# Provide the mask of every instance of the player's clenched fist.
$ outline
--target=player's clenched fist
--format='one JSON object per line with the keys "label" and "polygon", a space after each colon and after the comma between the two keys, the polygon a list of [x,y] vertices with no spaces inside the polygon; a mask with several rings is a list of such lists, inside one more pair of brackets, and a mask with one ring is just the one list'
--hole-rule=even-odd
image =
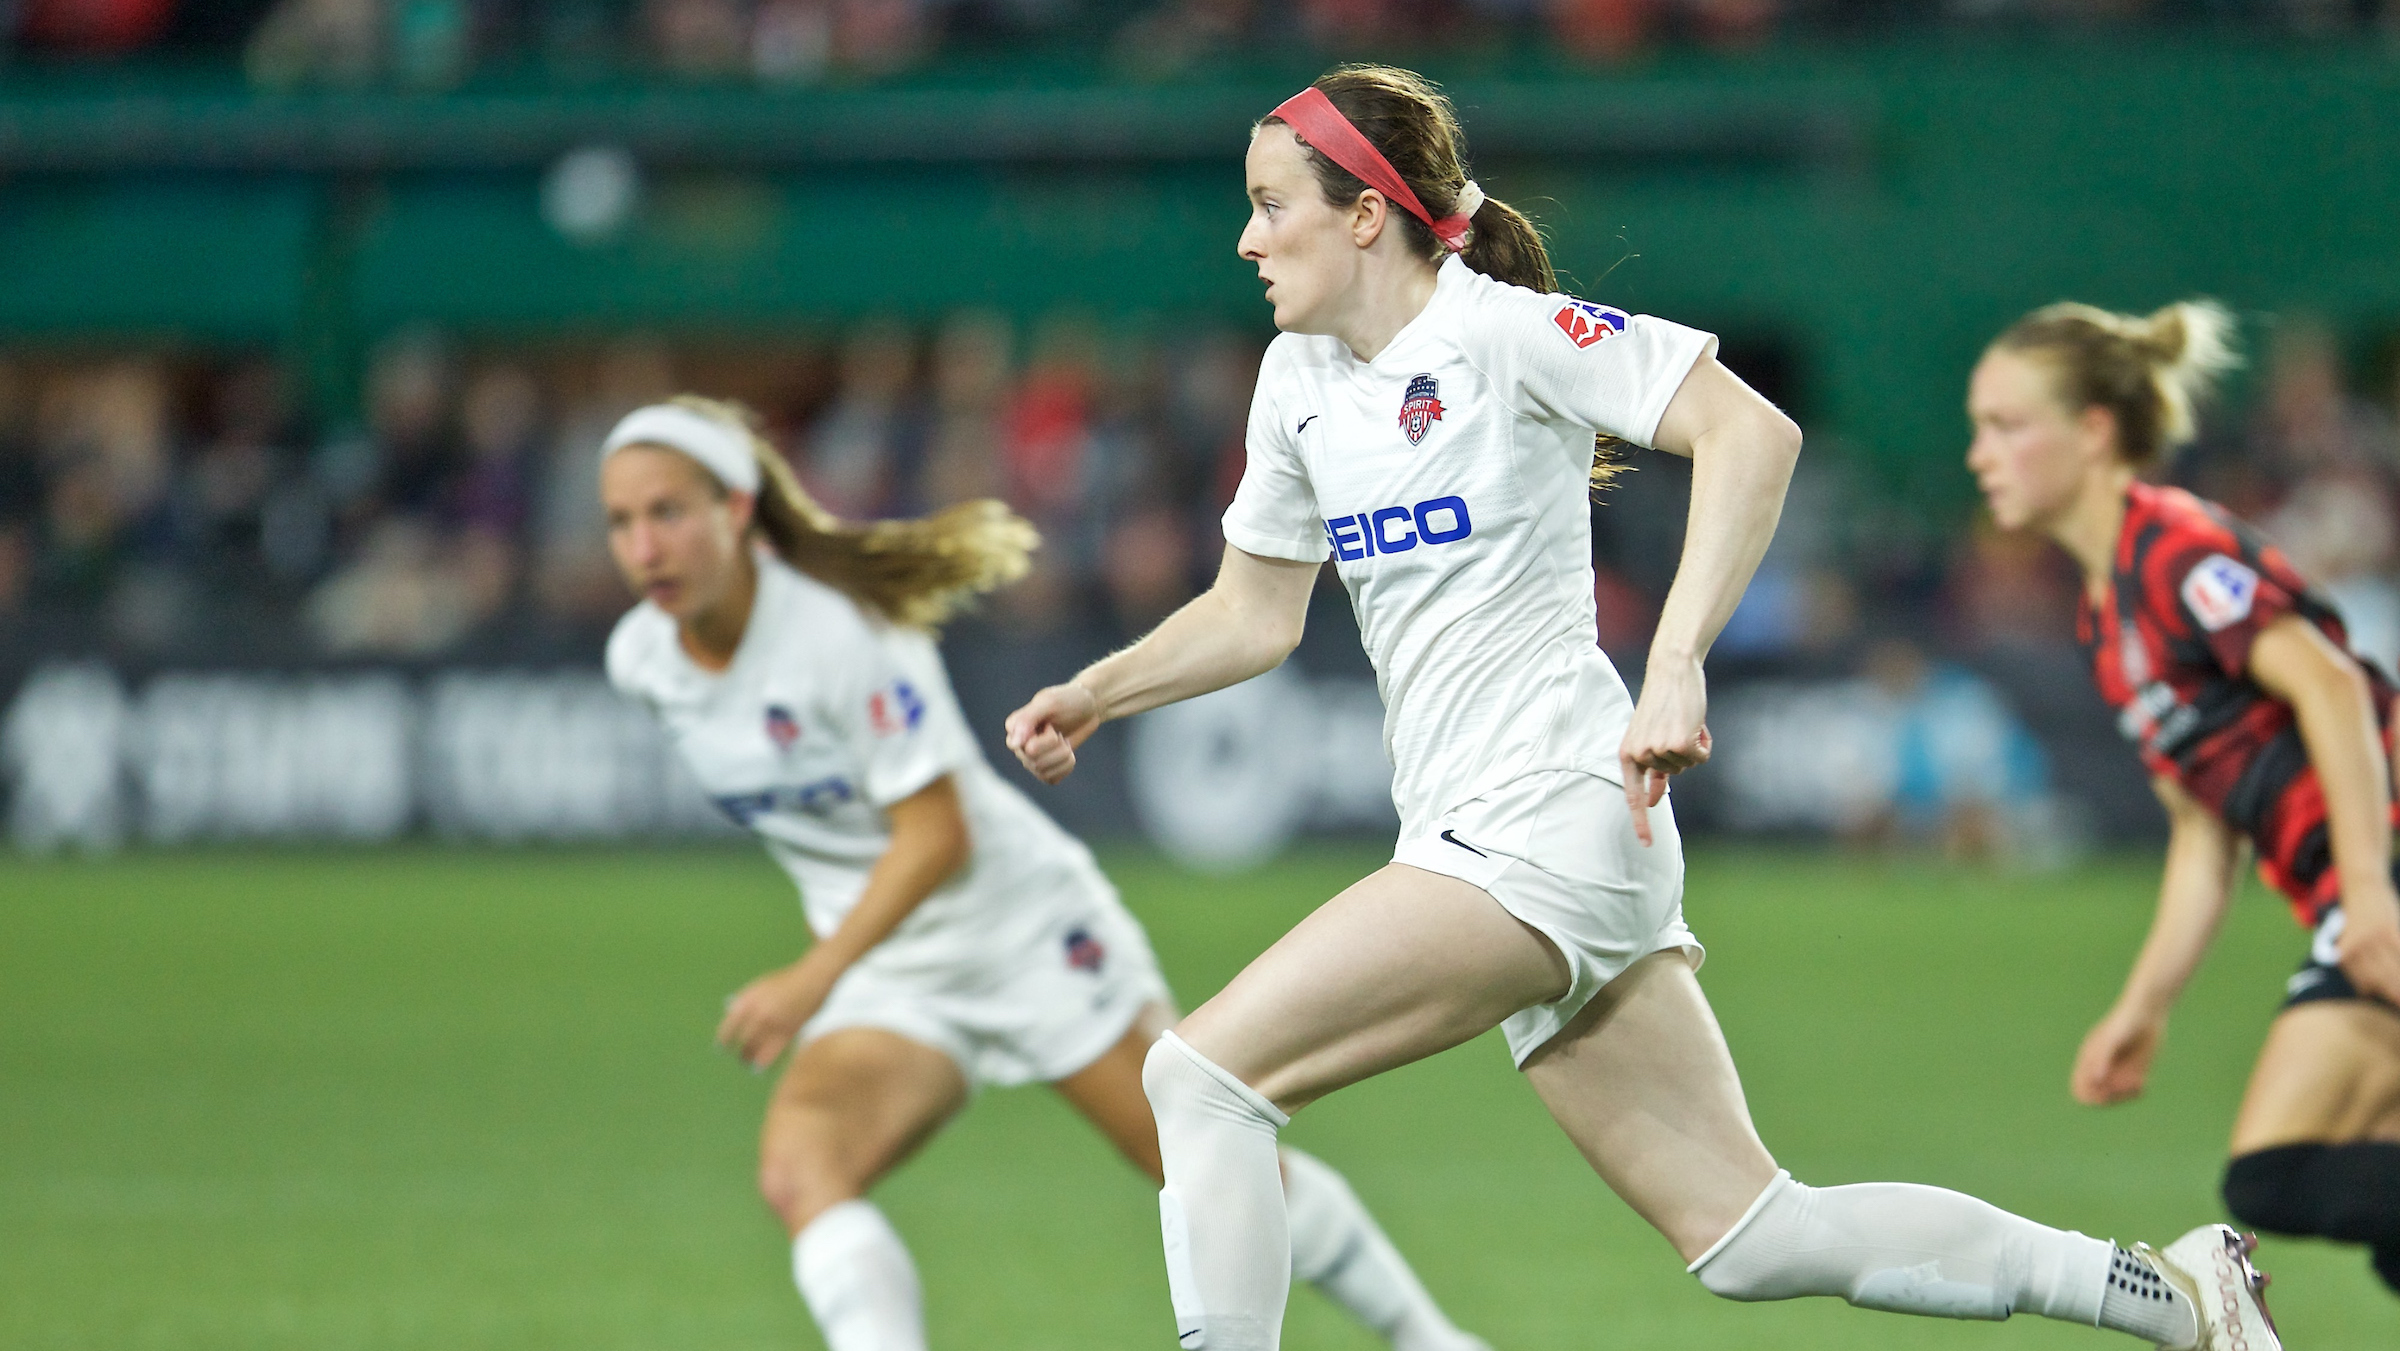
{"label": "player's clenched fist", "polygon": [[1046,783],[1057,784],[1075,769],[1077,748],[1102,723],[1102,711],[1096,697],[1082,685],[1073,683],[1044,688],[1005,721],[1006,743],[1027,770]]}
{"label": "player's clenched fist", "polygon": [[1663,799],[1669,777],[1707,762],[1714,745],[1706,726],[1706,687],[1699,663],[1695,661],[1653,663],[1620,749],[1620,770],[1638,840],[1646,847],[1654,842],[1647,812]]}
{"label": "player's clenched fist", "polygon": [[2114,1009],[2087,1034],[2079,1049],[2071,1074],[2070,1091],[2079,1102],[2094,1106],[2117,1104],[2141,1096],[2150,1068],[2164,1037],[2164,1020],[2139,1015]]}

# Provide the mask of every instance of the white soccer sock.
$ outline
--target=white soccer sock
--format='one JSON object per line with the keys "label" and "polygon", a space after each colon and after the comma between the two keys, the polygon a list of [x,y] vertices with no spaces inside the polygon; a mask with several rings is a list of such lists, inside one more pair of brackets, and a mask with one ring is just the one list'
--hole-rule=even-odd
{"label": "white soccer sock", "polygon": [[1160,1206],[1169,1285],[1180,1345],[1187,1351],[1277,1351],[1293,1265],[1275,1135],[1289,1118],[1241,1081],[1168,1032],[1153,1044],[1145,1060],[1143,1082],[1156,1119],[1165,1177]]}
{"label": "white soccer sock", "polygon": [[1770,1300],[1819,1295],[1837,1295],[1860,1307],[1951,1318],[1999,1320],[2019,1311],[2098,1327],[2113,1244],[2036,1224],[1959,1193],[1911,1184],[1874,1183],[1812,1189],[1780,1172],[1737,1225],[1690,1268],[1713,1293],[1735,1300]]}
{"label": "white soccer sock", "polygon": [[796,1284],[830,1351],[925,1351],[920,1283],[910,1255],[899,1235],[875,1206],[861,1198],[828,1207],[803,1228],[793,1244],[793,1270]]}
{"label": "white soccer sock", "polygon": [[1293,1276],[1309,1282],[1387,1340],[1398,1351],[1467,1351],[1484,1346],[1453,1325],[1338,1171],[1306,1153],[1286,1146],[1281,1152],[1288,1217]]}

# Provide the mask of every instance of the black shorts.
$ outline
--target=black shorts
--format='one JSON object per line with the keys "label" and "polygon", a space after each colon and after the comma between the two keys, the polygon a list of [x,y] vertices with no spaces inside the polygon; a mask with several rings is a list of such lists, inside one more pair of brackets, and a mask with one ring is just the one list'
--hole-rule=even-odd
{"label": "black shorts", "polygon": [[2338,940],[2342,931],[2343,915],[2338,903],[2324,911],[2314,932],[2308,953],[2298,970],[2287,980],[2286,997],[2280,1008],[2287,1009],[2303,1004],[2323,1001],[2364,999],[2338,964]]}

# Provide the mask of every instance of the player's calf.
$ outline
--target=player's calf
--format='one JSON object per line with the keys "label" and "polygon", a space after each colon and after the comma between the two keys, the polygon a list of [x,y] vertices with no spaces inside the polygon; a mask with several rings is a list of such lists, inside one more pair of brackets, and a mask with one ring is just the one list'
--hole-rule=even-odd
{"label": "player's calf", "polygon": [[2400,1143],[2356,1142],[2344,1144],[2305,1143],[2280,1146],[2236,1156],[2229,1162],[2221,1189],[2229,1211],[2245,1225],[2271,1233],[2322,1237],[2374,1246],[2400,1243]]}
{"label": "player's calf", "polygon": [[2020,1312],[2122,1331],[2164,1347],[2271,1351],[2277,1344],[2257,1293],[2264,1282],[2247,1263],[2247,1247],[2221,1225],[2193,1231],[2161,1256],[2037,1224],[1959,1193],[1911,1184],[1874,1183],[1815,1189],[1780,1173],[1739,1222],[1690,1268],[1713,1293],[1741,1301],[1836,1295],[1859,1307],[1940,1317],[1999,1320]]}
{"label": "player's calf", "polygon": [[2279,1146],[2236,1156],[2228,1164],[2221,1189],[2228,1211],[2246,1226],[2274,1234],[2321,1237],[2369,1246],[2373,1269],[2394,1291],[2400,1291],[2400,1144],[2372,1141],[2339,1144],[2305,1143]]}
{"label": "player's calf", "polygon": [[1165,1180],[1159,1197],[1170,1294],[1181,1346],[1216,1351],[1276,1351],[1291,1272],[1291,1245],[1276,1135],[1289,1118],[1254,1090],[1169,1031],[1153,1044],[1145,1059],[1143,1083],[1157,1123]]}
{"label": "player's calf", "polygon": [[795,1239],[792,1256],[793,1278],[830,1351],[925,1351],[921,1287],[911,1256],[899,1235],[871,1202],[854,1198],[825,1209],[809,1221]]}

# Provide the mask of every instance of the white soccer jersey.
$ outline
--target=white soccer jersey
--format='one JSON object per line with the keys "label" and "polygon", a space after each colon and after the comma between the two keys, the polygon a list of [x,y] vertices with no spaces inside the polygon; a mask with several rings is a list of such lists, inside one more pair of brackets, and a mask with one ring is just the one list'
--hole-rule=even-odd
{"label": "white soccer jersey", "polygon": [[954,776],[973,842],[971,859],[864,960],[887,973],[939,969],[1024,942],[1050,920],[1051,900],[1076,900],[1106,889],[1089,851],[991,770],[971,736],[934,643],[926,634],[876,620],[844,595],[762,551],[751,621],[731,664],[722,672],[703,671],[681,649],[673,619],[646,601],[622,618],[608,642],[606,667],[616,688],[650,705],[705,790],[723,811],[759,836],[799,887],[810,928],[822,938],[840,926],[889,842],[888,807],[947,774]]}
{"label": "white soccer jersey", "polygon": [[1623,683],[1597,644],[1587,485],[1595,430],[1646,445],[1689,368],[1716,349],[1713,335],[1565,296],[1506,285],[1473,271],[1455,256],[1442,263],[1433,299],[1373,361],[1359,361],[1338,338],[1283,334],[1263,360],[1247,434],[1248,467],[1223,523],[1227,541],[1251,553],[1311,563],[1333,557],[1350,595],[1386,708],[1386,741],[1404,838],[1458,804],[1526,773],[1563,768],[1620,780],[1617,755],[1632,708]]}

